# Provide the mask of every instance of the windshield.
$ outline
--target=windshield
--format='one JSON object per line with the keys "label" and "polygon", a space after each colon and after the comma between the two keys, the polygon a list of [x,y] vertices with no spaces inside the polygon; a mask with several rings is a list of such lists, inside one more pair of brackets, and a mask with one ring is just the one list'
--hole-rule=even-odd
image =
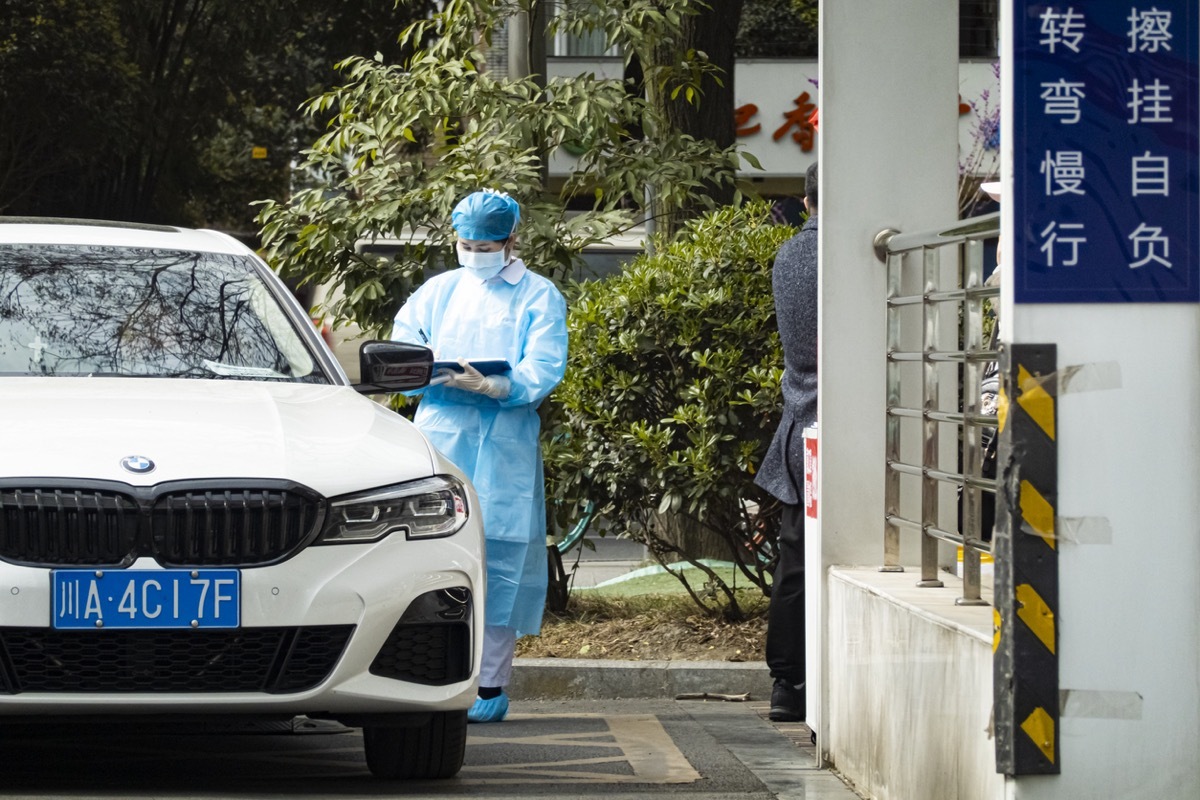
{"label": "windshield", "polygon": [[220,378],[328,383],[307,347],[247,256],[116,247],[57,245],[0,246],[0,375]]}

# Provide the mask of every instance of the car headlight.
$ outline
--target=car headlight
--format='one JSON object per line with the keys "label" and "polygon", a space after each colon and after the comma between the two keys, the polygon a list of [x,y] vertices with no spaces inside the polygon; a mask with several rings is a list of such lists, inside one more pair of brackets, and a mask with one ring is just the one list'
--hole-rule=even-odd
{"label": "car headlight", "polygon": [[408,539],[424,539],[451,536],[464,526],[468,517],[466,488],[459,480],[447,475],[428,478],[336,498],[330,501],[330,513],[317,543],[332,544],[373,542],[393,532],[403,531]]}

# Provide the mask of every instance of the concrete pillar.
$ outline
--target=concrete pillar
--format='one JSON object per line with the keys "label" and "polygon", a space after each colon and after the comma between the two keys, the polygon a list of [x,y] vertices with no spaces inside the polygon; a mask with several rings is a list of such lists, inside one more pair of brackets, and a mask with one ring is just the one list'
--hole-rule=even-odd
{"label": "concrete pillar", "polygon": [[[956,0],[860,0],[823,2],[820,7],[820,234],[821,268],[820,303],[819,495],[820,521],[810,543],[810,561],[809,597],[815,600],[817,619],[824,620],[825,572],[830,565],[873,565],[882,563],[885,405],[885,270],[872,251],[873,236],[886,227],[912,233],[942,226],[956,218],[958,139],[958,17]],[[828,715],[821,705],[828,661],[823,625],[814,626],[822,639],[809,646],[810,720],[820,728]],[[906,563],[916,563],[915,551],[906,551]]]}
{"label": "concrete pillar", "polygon": [[[1058,633],[1061,775],[1023,776],[1010,781],[1009,797],[1030,800],[1073,797],[1200,797],[1200,538],[1200,306],[1194,303],[1014,304],[1011,279],[1003,289],[1004,337],[1014,342],[1057,344],[1060,391],[1057,430],[1059,468],[1057,509],[1059,594]],[[1013,197],[1012,149],[1023,133],[1008,104],[1002,106],[1003,175],[1006,196]],[[1002,97],[1013,97],[1011,42],[1002,41]],[[1021,221],[1002,203],[1003,251],[1014,254],[1013,233]],[[1014,20],[1014,1],[1004,0],[1002,20]],[[1080,368],[1062,392],[1068,371]]]}

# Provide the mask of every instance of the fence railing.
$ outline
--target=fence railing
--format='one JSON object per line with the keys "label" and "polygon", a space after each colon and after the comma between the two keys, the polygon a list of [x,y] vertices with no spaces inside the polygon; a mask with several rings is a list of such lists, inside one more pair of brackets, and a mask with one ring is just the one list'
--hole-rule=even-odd
{"label": "fence railing", "polygon": [[982,372],[999,357],[998,353],[986,347],[984,332],[984,301],[999,296],[999,286],[984,286],[985,241],[999,236],[999,214],[991,214],[955,223],[944,229],[914,233],[886,230],[875,236],[876,255],[887,265],[887,367],[884,571],[901,571],[902,530],[920,533],[921,586],[943,586],[939,576],[939,541],[961,546],[963,587],[958,604],[986,605],[981,596],[981,554],[991,553],[990,532],[981,525],[983,493],[995,495],[996,481],[982,476],[984,431],[995,434],[996,417],[981,410]]}

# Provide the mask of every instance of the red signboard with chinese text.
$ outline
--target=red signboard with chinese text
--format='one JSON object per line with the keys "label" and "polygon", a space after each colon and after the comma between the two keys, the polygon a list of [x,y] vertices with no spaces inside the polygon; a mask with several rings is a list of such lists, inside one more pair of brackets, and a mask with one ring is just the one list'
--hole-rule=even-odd
{"label": "red signboard with chinese text", "polygon": [[813,432],[806,432],[804,443],[805,452],[804,457],[804,493],[805,513],[808,518],[818,519],[818,471],[817,467],[818,455],[818,438],[814,430]]}

